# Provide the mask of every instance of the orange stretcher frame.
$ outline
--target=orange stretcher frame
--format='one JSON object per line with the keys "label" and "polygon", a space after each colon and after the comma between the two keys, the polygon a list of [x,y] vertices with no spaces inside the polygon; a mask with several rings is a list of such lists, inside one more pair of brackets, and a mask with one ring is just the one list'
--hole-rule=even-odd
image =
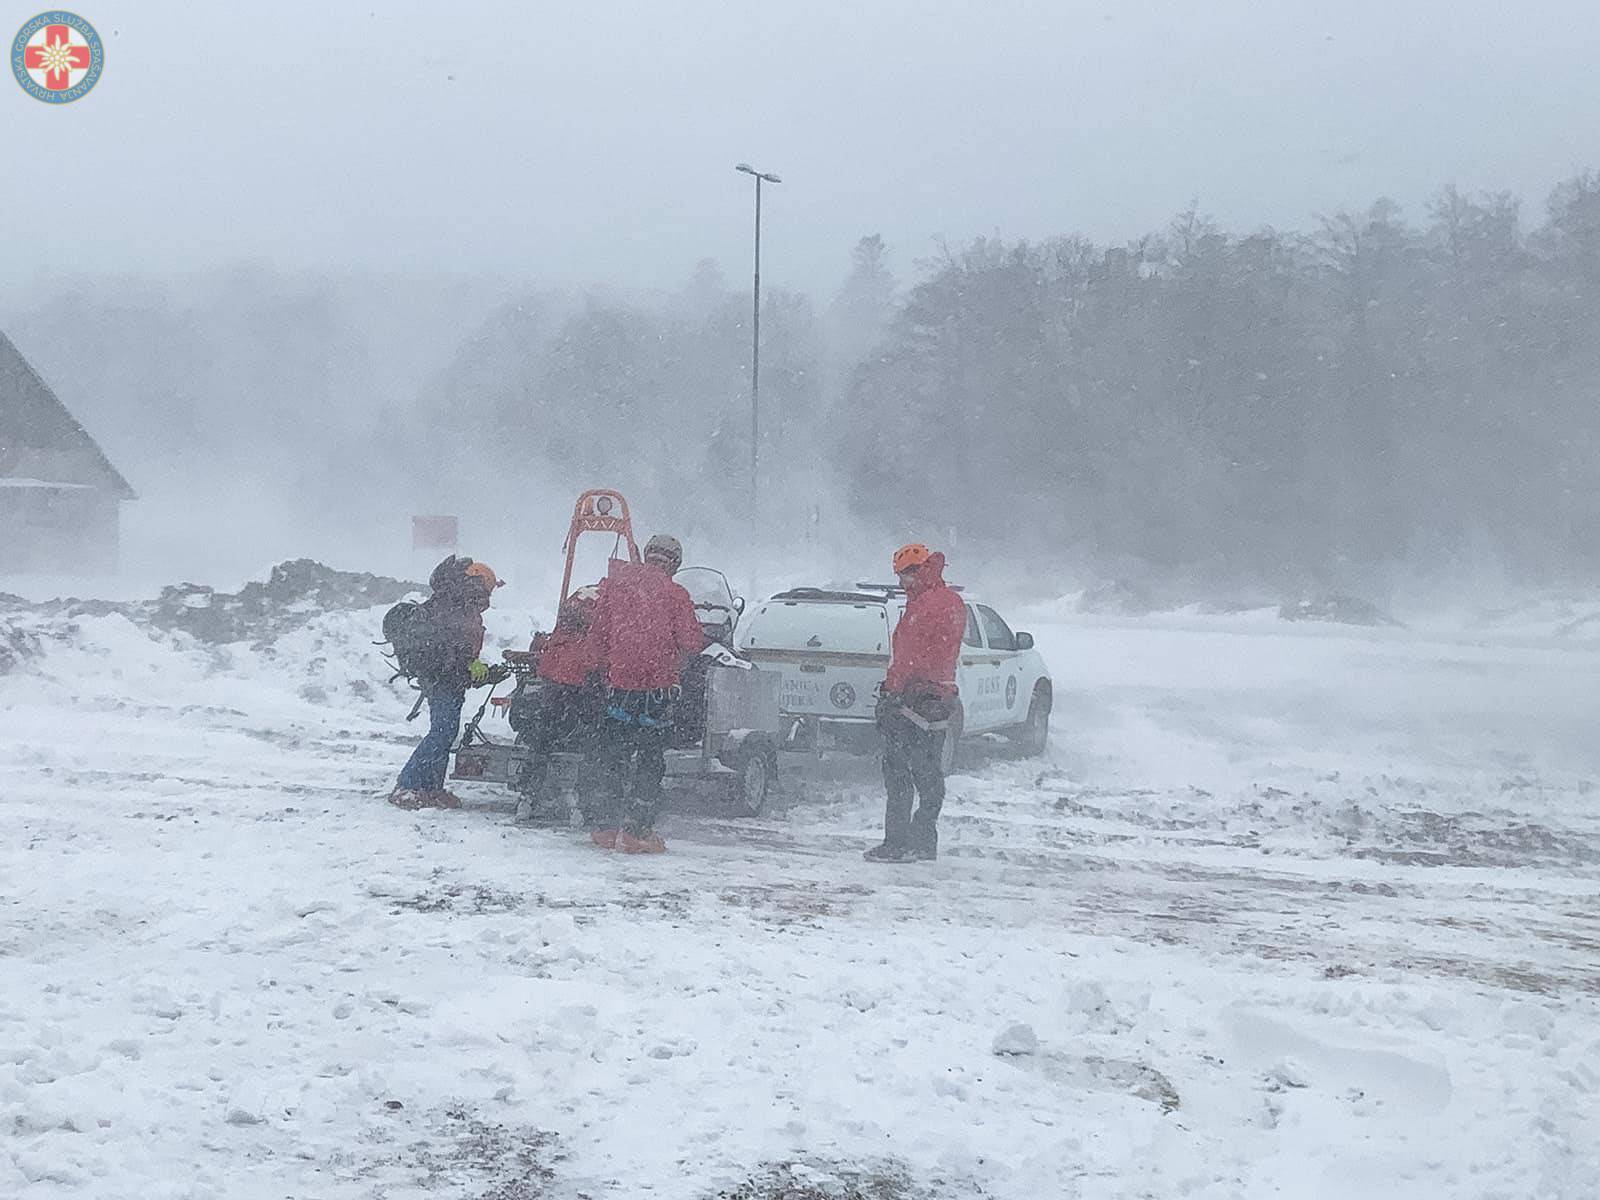
{"label": "orange stretcher frame", "polygon": [[569,596],[578,538],[585,533],[611,533],[617,538],[611,556],[616,559],[618,550],[625,541],[632,564],[642,562],[632,526],[631,513],[627,500],[616,489],[596,488],[583,491],[576,501],[565,544],[565,566],[557,608],[558,612]]}

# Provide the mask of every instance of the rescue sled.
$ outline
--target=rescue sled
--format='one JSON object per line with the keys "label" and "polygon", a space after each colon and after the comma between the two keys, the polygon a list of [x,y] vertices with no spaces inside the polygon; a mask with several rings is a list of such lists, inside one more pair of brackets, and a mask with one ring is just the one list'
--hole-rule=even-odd
{"label": "rescue sled", "polygon": [[[776,776],[780,735],[779,673],[759,669],[732,651],[732,632],[744,602],[734,597],[721,571],[692,566],[679,571],[677,579],[689,590],[710,645],[684,668],[673,741],[666,753],[666,782],[699,780],[726,791],[739,813],[754,816],[763,810]],[[507,697],[491,697],[467,726],[454,753],[453,779],[498,784],[519,792],[534,755],[526,741],[537,713],[542,683],[537,674],[540,653],[549,635],[537,633],[529,651],[507,651],[503,656],[517,683]],[[577,498],[565,545],[565,563],[557,612],[574,593],[572,576],[578,539],[586,533],[613,535],[612,562],[641,562],[627,501],[612,489],[591,489]],[[563,796],[564,813],[586,755],[560,743],[550,762],[549,785]],[[483,716],[491,709],[508,722],[516,736],[510,741],[491,737],[482,730]]]}

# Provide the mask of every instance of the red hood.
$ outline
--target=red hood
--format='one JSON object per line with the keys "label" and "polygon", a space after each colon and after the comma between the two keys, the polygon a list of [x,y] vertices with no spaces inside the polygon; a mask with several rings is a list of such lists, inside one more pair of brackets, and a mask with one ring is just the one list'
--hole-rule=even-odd
{"label": "red hood", "polygon": [[940,552],[933,552],[925,562],[916,568],[906,592],[908,598],[914,598],[934,588],[944,586],[943,572],[946,562],[945,556]]}

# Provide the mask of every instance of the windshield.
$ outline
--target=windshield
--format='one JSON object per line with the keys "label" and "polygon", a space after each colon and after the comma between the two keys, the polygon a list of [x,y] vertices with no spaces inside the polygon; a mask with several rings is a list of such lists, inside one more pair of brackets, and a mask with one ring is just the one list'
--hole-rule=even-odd
{"label": "windshield", "polygon": [[723,573],[714,569],[701,567],[687,567],[679,570],[673,578],[683,587],[697,606],[709,606],[730,613],[734,612],[734,601],[729,584]]}

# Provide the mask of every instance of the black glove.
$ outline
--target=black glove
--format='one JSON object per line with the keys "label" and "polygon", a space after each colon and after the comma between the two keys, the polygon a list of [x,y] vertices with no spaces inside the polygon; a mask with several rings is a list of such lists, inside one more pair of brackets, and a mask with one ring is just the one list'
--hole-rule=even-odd
{"label": "black glove", "polygon": [[903,707],[903,699],[898,693],[880,692],[875,709],[875,720],[880,728],[899,714]]}
{"label": "black glove", "polygon": [[509,666],[502,663],[489,666],[485,681],[492,686],[496,686],[506,680],[512,674]]}

